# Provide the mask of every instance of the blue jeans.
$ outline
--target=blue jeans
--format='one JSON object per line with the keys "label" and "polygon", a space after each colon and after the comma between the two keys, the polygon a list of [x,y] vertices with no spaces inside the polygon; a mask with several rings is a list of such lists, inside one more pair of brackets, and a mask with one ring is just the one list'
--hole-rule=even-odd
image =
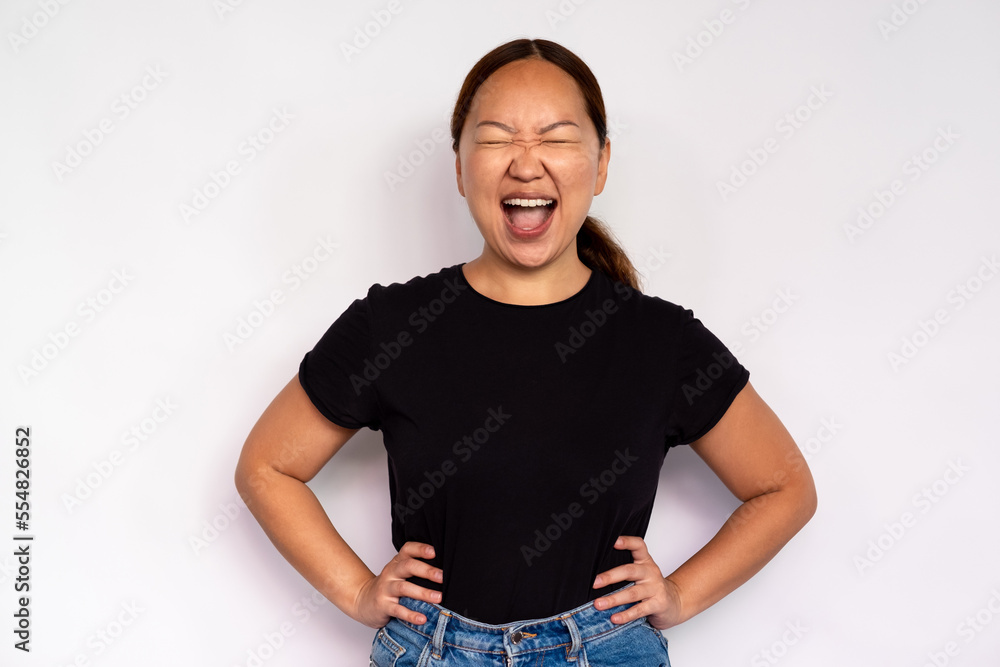
{"label": "blue jeans", "polygon": [[629,608],[628,604],[597,611],[591,602],[570,611],[549,618],[514,622],[501,625],[487,625],[463,617],[439,605],[402,597],[399,603],[422,614],[429,620],[423,625],[416,625],[394,618],[375,635],[369,667],[556,667],[564,665],[578,667],[670,667],[666,638],[643,617],[621,625],[610,622],[611,615]]}

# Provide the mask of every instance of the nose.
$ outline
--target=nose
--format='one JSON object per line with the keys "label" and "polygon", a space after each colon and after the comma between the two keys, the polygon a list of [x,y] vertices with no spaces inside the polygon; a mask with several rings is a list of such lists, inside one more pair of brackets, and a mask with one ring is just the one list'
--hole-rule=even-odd
{"label": "nose", "polygon": [[534,141],[518,141],[512,142],[516,150],[511,160],[509,172],[512,177],[523,181],[529,181],[544,175],[545,169],[543,163],[532,149],[541,145],[541,140]]}

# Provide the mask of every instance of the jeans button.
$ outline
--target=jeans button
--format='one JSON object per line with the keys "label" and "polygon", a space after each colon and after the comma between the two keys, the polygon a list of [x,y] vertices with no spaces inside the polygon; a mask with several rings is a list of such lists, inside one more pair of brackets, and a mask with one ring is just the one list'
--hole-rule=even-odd
{"label": "jeans button", "polygon": [[523,635],[520,631],[516,631],[511,637],[511,642],[516,645],[519,644],[523,637]]}

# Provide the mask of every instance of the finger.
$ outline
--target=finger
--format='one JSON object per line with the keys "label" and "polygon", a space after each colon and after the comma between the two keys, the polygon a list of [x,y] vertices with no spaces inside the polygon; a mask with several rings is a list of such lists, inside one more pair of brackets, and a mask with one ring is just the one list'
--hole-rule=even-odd
{"label": "finger", "polygon": [[423,561],[407,556],[402,556],[398,559],[394,559],[389,565],[392,567],[387,567],[387,574],[393,579],[407,579],[414,576],[420,577],[430,581],[443,582],[443,570],[433,566]]}
{"label": "finger", "polygon": [[630,563],[615,567],[600,574],[595,579],[593,588],[602,588],[608,585],[625,581],[640,581],[645,573],[641,566],[639,566],[634,563]]}
{"label": "finger", "polygon": [[615,548],[621,550],[628,550],[632,551],[634,560],[644,560],[649,558],[649,554],[647,546],[645,542],[642,538],[635,536],[623,536],[619,537],[615,544]]}
{"label": "finger", "polygon": [[636,585],[609,595],[603,596],[594,600],[595,609],[604,610],[642,600],[644,587]]}
{"label": "finger", "polygon": [[419,542],[411,541],[405,543],[399,551],[399,555],[407,556],[413,558],[421,558],[423,559],[434,558],[435,552],[433,545]]}
{"label": "finger", "polygon": [[394,604],[388,613],[392,616],[417,625],[422,625],[426,623],[428,619],[421,613],[411,610],[400,604]]}
{"label": "finger", "polygon": [[[596,609],[611,609],[620,605],[629,605],[626,609],[615,612],[609,619],[616,624],[626,623],[635,619],[650,615],[662,610],[663,605],[656,599],[656,591],[648,585],[637,585],[612,596],[608,596],[597,599],[594,603]],[[605,603],[606,599],[611,602]]]}
{"label": "finger", "polygon": [[409,560],[408,565],[411,572],[411,576],[417,576],[430,581],[434,581],[439,583],[443,582],[443,570],[440,569],[418,560]]}
{"label": "finger", "polygon": [[650,612],[646,612],[647,606],[645,602],[640,602],[623,611],[613,614],[610,618],[611,622],[615,624],[623,624],[644,616],[648,616]]}
{"label": "finger", "polygon": [[[619,537],[613,545],[616,550],[628,550],[632,551],[633,559],[633,563],[647,560],[651,560],[645,543],[643,539],[636,536],[626,536],[624,535]],[[595,580],[593,588],[599,588],[612,583],[629,580],[628,575],[632,574],[631,572],[627,573],[615,572],[625,566],[620,566],[599,574]],[[616,573],[612,576],[611,577],[611,573]]]}
{"label": "finger", "polygon": [[394,598],[406,597],[433,603],[439,603],[442,598],[442,593],[438,591],[432,590],[407,581],[397,582]]}

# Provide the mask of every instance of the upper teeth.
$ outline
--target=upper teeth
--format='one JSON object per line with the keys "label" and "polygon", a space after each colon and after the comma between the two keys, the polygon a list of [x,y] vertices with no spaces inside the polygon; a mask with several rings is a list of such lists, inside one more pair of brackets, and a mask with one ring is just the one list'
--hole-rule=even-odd
{"label": "upper teeth", "polygon": [[554,200],[548,199],[508,199],[503,201],[504,204],[509,205],[533,207],[538,206],[545,206],[553,203]]}

